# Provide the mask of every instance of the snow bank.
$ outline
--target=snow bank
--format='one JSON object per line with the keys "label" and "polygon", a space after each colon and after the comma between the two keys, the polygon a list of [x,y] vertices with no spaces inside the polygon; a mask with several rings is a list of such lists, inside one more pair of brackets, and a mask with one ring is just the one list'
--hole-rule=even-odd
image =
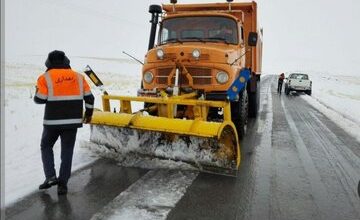
{"label": "snow bank", "polygon": [[[165,167],[169,168],[186,169],[194,169],[194,167],[181,161],[188,161],[194,163],[196,163],[193,165],[202,169],[202,165],[226,167],[229,166],[228,161],[224,161],[217,159],[212,148],[205,148],[208,146],[215,146],[219,142],[214,139],[209,139],[193,137],[185,137],[173,136],[173,137],[157,132],[144,131],[125,128],[120,128],[104,126],[95,126],[92,128],[91,141],[98,144],[89,145],[98,152],[105,157],[115,158],[122,166],[131,166],[147,168],[151,167],[156,168],[161,168]],[[154,157],[161,158],[165,159],[154,159]]]}
{"label": "snow bank", "polygon": [[310,104],[328,117],[354,137],[360,142],[360,76],[355,76],[333,75],[321,73],[310,73],[310,77],[313,83],[312,96],[300,96]]}

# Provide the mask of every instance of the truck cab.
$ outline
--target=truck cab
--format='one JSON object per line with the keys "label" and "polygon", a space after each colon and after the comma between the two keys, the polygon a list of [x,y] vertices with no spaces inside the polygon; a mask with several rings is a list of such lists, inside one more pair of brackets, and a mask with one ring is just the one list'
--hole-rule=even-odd
{"label": "truck cab", "polygon": [[[148,52],[143,70],[144,76],[144,88],[149,90],[160,89],[165,89],[174,85],[175,76],[168,80],[171,73],[175,68],[181,65],[181,73],[179,79],[179,84],[181,88],[200,91],[208,97],[213,93],[223,92],[224,97],[221,99],[225,99],[225,91],[229,88],[239,72],[239,70],[245,66],[245,56],[239,58],[245,51],[245,47],[241,32],[242,26],[236,22],[235,18],[225,14],[209,15],[205,15],[193,14],[170,16],[164,19],[161,23],[158,40],[158,45],[153,49]],[[226,33],[221,32],[226,28]]]}

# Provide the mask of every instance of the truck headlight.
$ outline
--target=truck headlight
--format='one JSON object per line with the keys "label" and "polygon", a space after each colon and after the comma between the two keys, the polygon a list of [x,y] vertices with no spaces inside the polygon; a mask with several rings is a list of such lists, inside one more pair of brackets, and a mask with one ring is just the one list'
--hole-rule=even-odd
{"label": "truck headlight", "polygon": [[149,84],[153,81],[153,77],[154,78],[152,73],[148,71],[149,72],[145,72],[145,74],[143,76],[144,81]]}
{"label": "truck headlight", "polygon": [[201,54],[200,50],[196,49],[195,48],[192,52],[192,56],[196,59],[200,59],[199,58]]}
{"label": "truck headlight", "polygon": [[227,82],[228,82],[229,78],[229,75],[225,72],[222,71],[218,72],[216,76],[216,81],[217,79],[218,83],[223,84]]}
{"label": "truck headlight", "polygon": [[156,53],[158,58],[161,59],[165,58],[164,57],[164,51],[161,49],[157,49]]}

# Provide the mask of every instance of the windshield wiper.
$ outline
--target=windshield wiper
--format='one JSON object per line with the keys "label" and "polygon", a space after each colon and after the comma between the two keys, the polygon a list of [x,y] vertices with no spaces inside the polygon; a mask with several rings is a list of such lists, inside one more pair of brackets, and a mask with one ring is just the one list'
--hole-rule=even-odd
{"label": "windshield wiper", "polygon": [[187,39],[185,40],[197,40],[201,42],[205,42],[203,38],[195,37],[185,37],[187,38],[182,38],[183,40]]}
{"label": "windshield wiper", "polygon": [[208,40],[222,41],[228,44],[231,42],[228,42],[225,38],[217,37],[211,37],[209,38],[205,38]]}
{"label": "windshield wiper", "polygon": [[170,38],[162,42],[165,43],[170,42],[174,42],[183,43],[183,41],[182,41],[177,38]]}

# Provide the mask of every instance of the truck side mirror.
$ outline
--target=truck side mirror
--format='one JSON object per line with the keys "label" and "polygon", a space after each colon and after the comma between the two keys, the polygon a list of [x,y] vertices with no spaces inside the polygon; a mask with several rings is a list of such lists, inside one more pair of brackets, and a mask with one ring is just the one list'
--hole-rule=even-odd
{"label": "truck side mirror", "polygon": [[257,45],[258,35],[256,32],[249,32],[248,39],[248,45],[254,47],[252,46],[256,46]]}

